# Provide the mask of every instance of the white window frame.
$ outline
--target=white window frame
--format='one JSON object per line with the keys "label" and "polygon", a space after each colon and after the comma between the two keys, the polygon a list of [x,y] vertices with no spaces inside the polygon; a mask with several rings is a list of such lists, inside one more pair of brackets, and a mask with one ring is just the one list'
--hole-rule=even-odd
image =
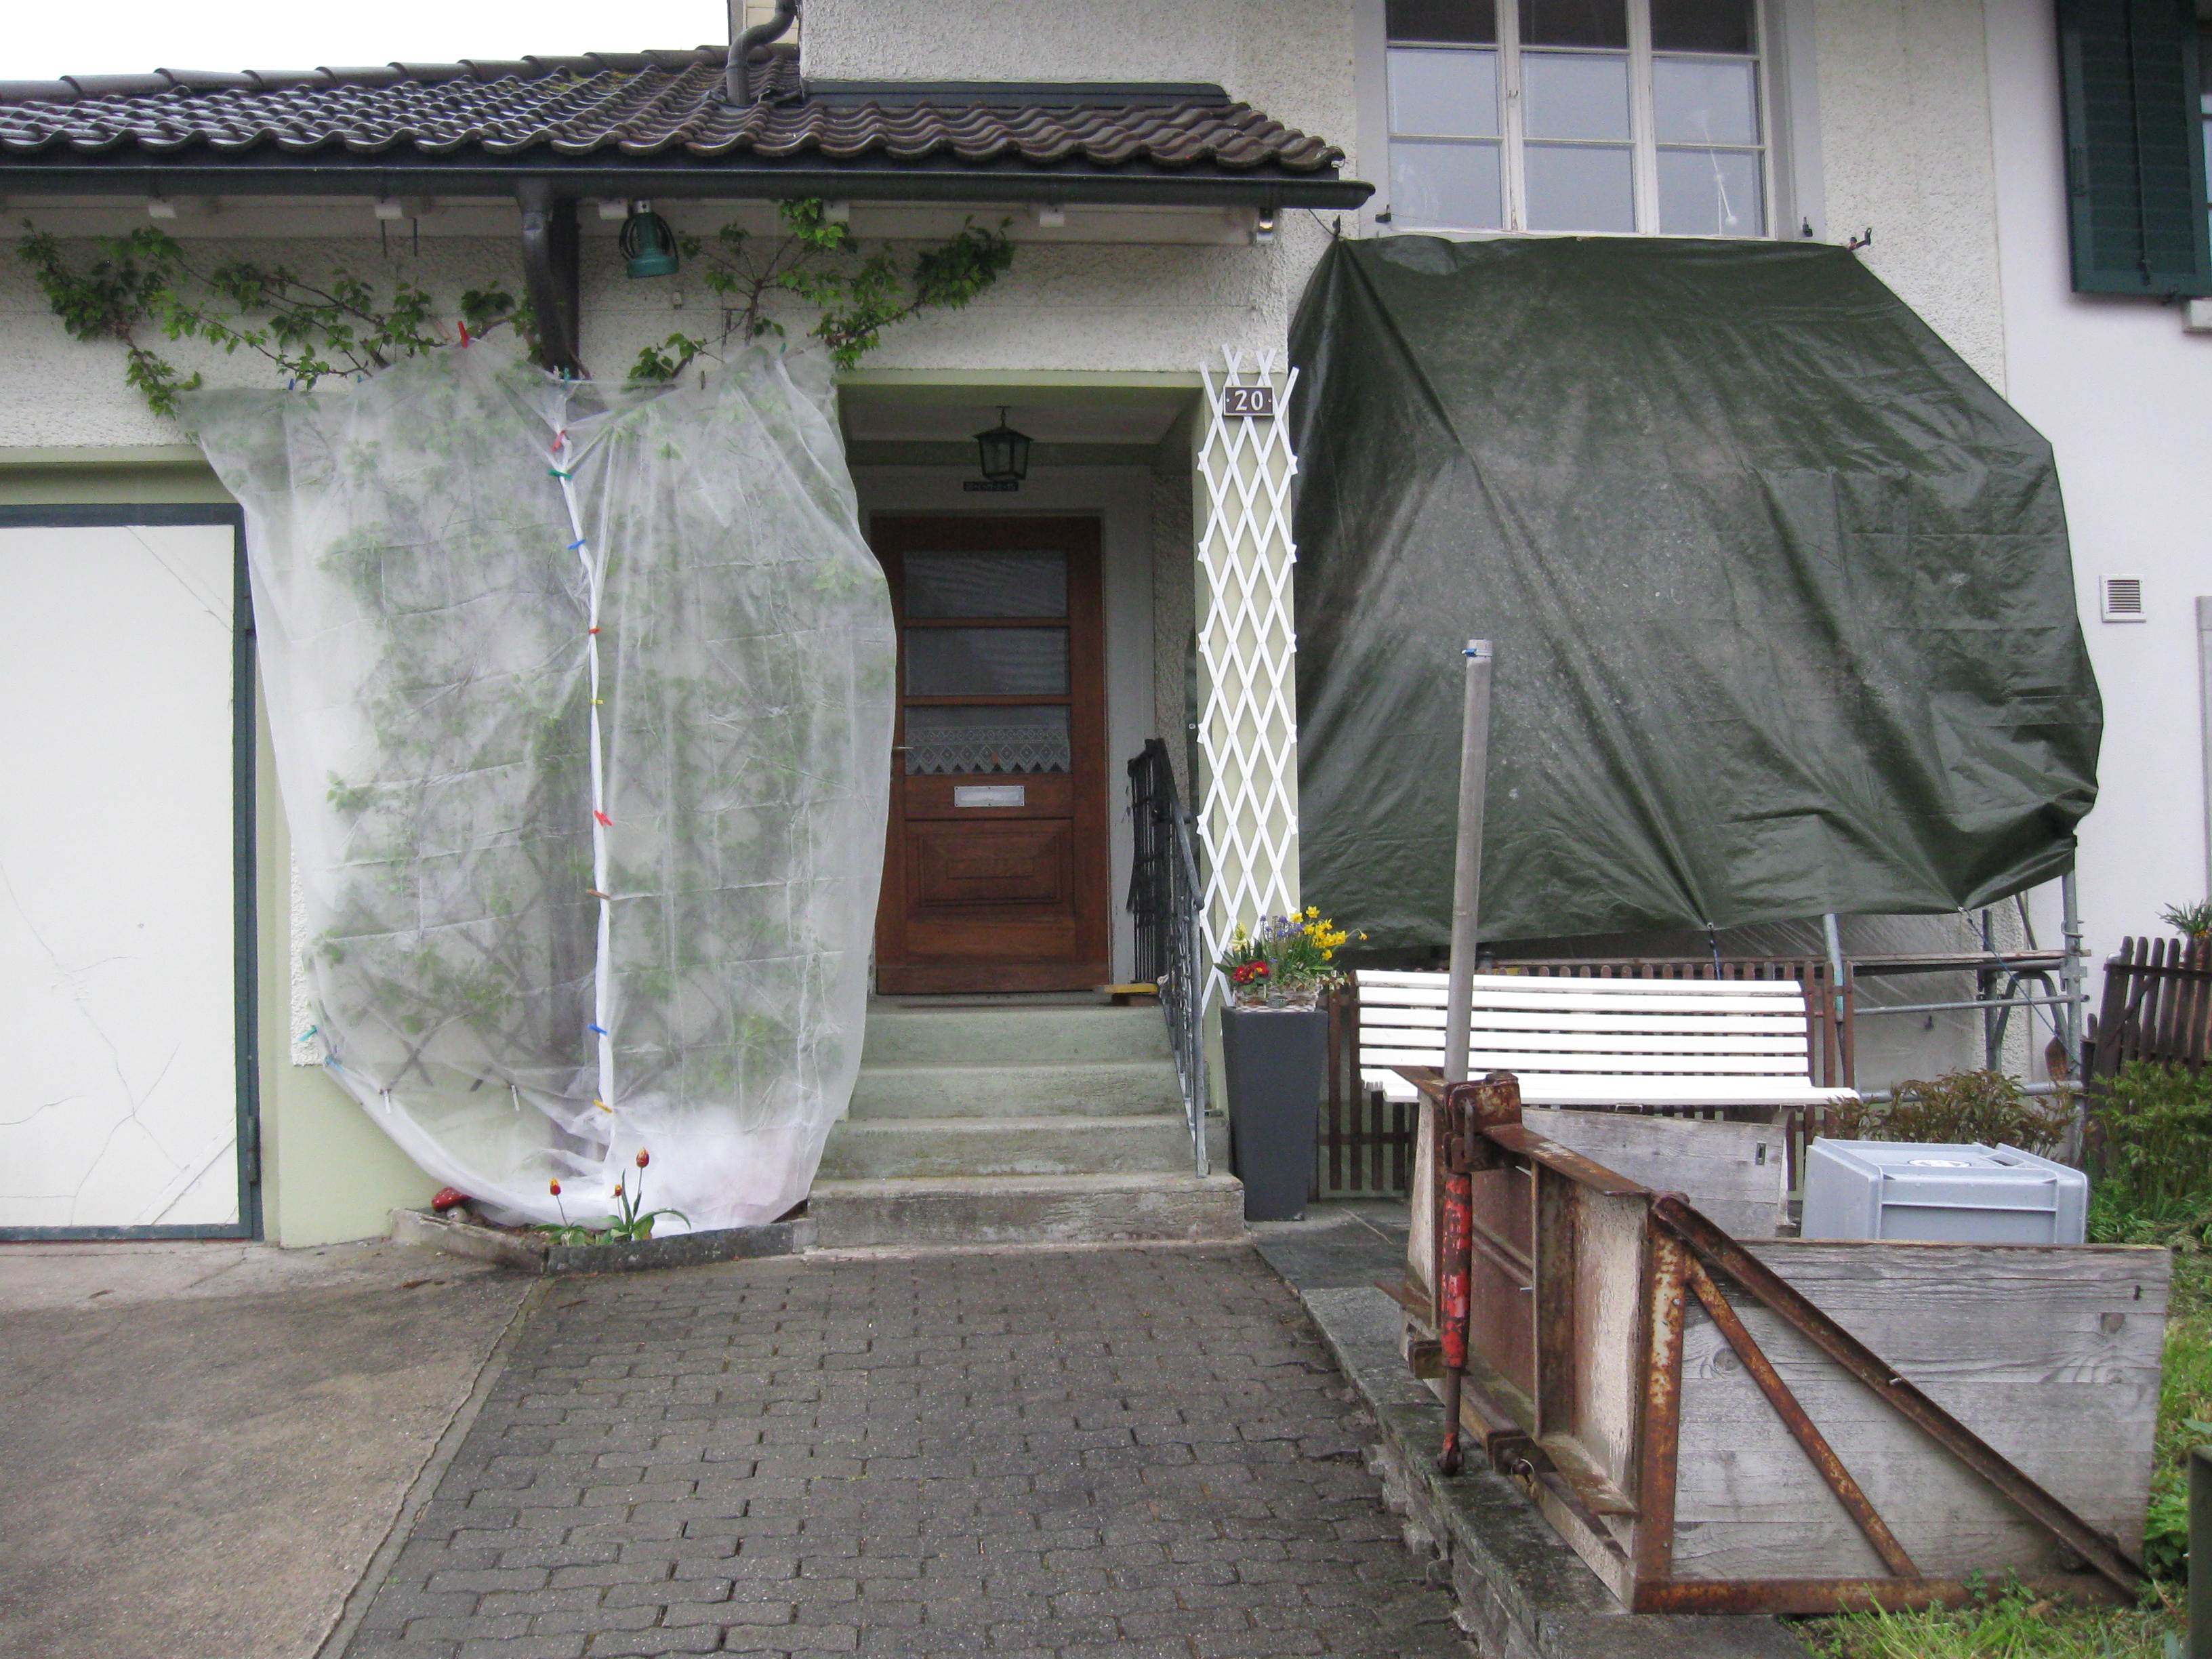
{"label": "white window frame", "polygon": [[[1561,234],[1658,235],[1657,157],[1648,3],[1637,0],[1629,6],[1631,138],[1635,215],[1640,229],[1631,232],[1562,232],[1526,229],[1517,0],[1498,0],[1498,41],[1493,48],[1500,60],[1504,228],[1448,228],[1397,225],[1392,211],[1386,0],[1355,0],[1356,87],[1359,109],[1358,169],[1376,189],[1359,213],[1364,234],[1427,234],[1463,239]],[[1807,233],[1822,238],[1818,113],[1811,54],[1813,0],[1759,0],[1754,8],[1758,98],[1761,124],[1760,178],[1766,228],[1763,237],[1705,235],[1714,240],[1792,240]],[[1543,52],[1617,53],[1620,49],[1546,48]],[[1670,53],[1662,55],[1692,58],[1715,54]]]}

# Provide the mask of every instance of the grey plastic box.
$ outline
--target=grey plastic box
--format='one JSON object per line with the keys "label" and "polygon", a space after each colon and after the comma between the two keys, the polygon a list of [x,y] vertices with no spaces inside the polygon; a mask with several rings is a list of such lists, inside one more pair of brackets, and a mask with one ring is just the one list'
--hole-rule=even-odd
{"label": "grey plastic box", "polygon": [[1808,1158],[1801,1236],[1808,1238],[2048,1244],[2081,1243],[2084,1239],[2088,1180],[2082,1172],[2013,1147],[1839,1140],[1821,1136],[1814,1142]]}

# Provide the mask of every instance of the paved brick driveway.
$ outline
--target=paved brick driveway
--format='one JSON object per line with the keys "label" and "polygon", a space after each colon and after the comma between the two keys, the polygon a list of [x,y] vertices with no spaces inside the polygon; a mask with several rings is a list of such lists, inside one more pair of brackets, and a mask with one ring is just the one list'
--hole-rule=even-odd
{"label": "paved brick driveway", "polygon": [[1467,1654],[1443,1593],[1425,1586],[1362,1462],[1355,1410],[1288,1290],[1249,1249],[1224,1246],[763,1263],[557,1284],[520,1344],[359,1630],[349,1659],[556,1659],[692,1652],[1174,1656]]}

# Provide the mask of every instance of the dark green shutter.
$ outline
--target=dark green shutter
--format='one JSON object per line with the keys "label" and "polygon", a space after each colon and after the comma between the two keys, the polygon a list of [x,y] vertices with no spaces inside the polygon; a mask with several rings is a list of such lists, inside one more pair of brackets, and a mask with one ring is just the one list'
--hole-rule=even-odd
{"label": "dark green shutter", "polygon": [[2194,0],[2058,0],[2074,287],[2076,291],[2159,295],[2212,295],[2212,246],[2208,246],[2207,200]]}

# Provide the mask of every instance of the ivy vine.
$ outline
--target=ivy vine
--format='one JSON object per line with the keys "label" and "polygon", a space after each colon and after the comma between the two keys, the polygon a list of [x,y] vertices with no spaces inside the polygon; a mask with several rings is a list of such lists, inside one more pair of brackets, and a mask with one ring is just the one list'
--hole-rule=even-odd
{"label": "ivy vine", "polygon": [[[27,222],[19,252],[67,332],[76,340],[118,342],[125,350],[125,380],[157,415],[174,415],[179,397],[203,386],[201,373],[185,374],[160,351],[158,341],[195,340],[261,356],[291,383],[309,388],[326,375],[369,373],[456,341],[427,289],[399,277],[386,289],[342,269],[316,281],[284,264],[239,259],[204,266],[173,237],[153,226],[100,240],[88,264],[72,264],[58,239]],[[629,371],[633,380],[666,381],[702,356],[717,356],[732,338],[744,343],[787,332],[770,308],[775,295],[789,295],[819,313],[811,331],[840,368],[850,368],[880,343],[884,331],[927,309],[964,307],[1010,267],[1014,249],[1004,229],[967,224],[945,242],[923,247],[904,260],[889,246],[864,253],[845,223],[831,220],[820,198],[780,203],[781,237],[759,239],[732,222],[708,240],[685,233],[678,246],[723,304],[724,328],[713,337],[676,333],[641,350]],[[459,296],[458,327],[474,338],[512,327],[534,353],[540,345],[529,304],[500,287],[471,288]]]}

